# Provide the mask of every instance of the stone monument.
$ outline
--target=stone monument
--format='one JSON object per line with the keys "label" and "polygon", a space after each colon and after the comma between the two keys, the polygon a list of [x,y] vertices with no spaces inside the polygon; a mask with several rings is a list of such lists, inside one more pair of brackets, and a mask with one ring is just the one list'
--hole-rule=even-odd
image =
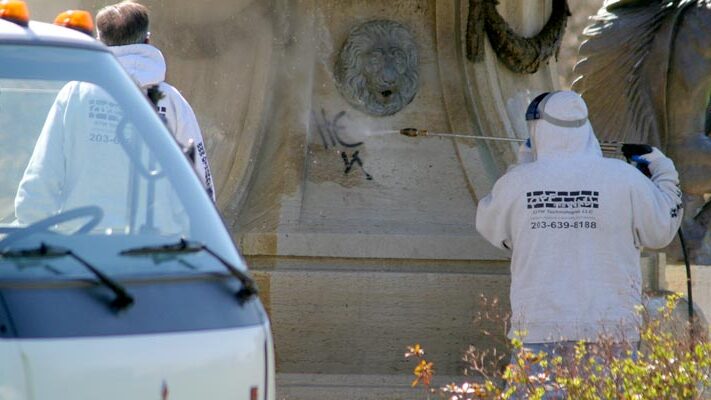
{"label": "stone monument", "polygon": [[[398,385],[408,387],[411,367],[402,357],[405,346],[418,342],[436,356],[438,375],[461,375],[461,357],[469,343],[488,348],[505,334],[497,329],[494,340],[482,332],[495,328],[472,322],[481,309],[479,297],[498,298],[501,309],[508,308],[508,255],[487,244],[475,231],[476,204],[514,158],[515,144],[434,138],[407,138],[397,133],[407,126],[439,132],[527,138],[524,109],[536,94],[554,89],[558,80],[553,56],[564,30],[567,7],[564,0],[449,0],[426,1],[302,0],[217,0],[198,2],[187,0],[143,0],[151,9],[152,41],[163,50],[169,66],[168,80],[182,91],[195,110],[206,138],[220,211],[261,287],[261,295],[271,317],[275,340],[279,389],[293,395],[306,386],[332,394],[356,376],[368,385],[376,377],[394,376]],[[77,5],[95,11],[110,1],[28,1],[59,9]],[[497,37],[518,43],[507,48]]]}

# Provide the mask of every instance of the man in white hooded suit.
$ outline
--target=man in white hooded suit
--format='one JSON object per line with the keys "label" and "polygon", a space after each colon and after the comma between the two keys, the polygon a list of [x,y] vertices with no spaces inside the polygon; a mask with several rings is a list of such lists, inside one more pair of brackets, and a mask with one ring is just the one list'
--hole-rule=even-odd
{"label": "man in white hooded suit", "polygon": [[542,350],[550,354],[569,354],[578,340],[593,344],[603,336],[619,344],[619,356],[639,341],[639,317],[636,307],[641,304],[642,281],[640,267],[641,247],[659,248],[669,245],[682,220],[681,193],[678,187],[678,175],[672,161],[655,148],[650,153],[639,156],[638,162],[648,165],[651,179],[629,164],[617,159],[604,158],[588,118],[587,106],[579,95],[571,91],[559,91],[540,95],[529,106],[526,116],[531,140],[519,150],[519,162],[496,182],[490,194],[479,202],[476,219],[477,230],[495,246],[512,251],[510,296],[512,311],[510,337],[523,336],[524,346],[535,352]]}
{"label": "man in white hooded suit", "polygon": [[137,83],[147,94],[155,104],[158,112],[179,143],[186,147],[191,141],[195,147],[195,160],[194,167],[205,188],[214,201],[215,193],[205,147],[199,126],[193,110],[183,96],[172,86],[165,82],[166,62],[160,50],[150,44],[149,19],[147,7],[132,1],[124,1],[102,8],[96,15],[97,38],[110,48],[119,61]]}
{"label": "man in white hooded suit", "polygon": [[[133,218],[126,198],[132,194],[126,189],[130,185],[129,156],[119,143],[118,130],[124,111],[104,89],[91,83],[74,81],[66,84],[56,97],[19,186],[15,200],[15,213],[19,224],[29,224],[63,211],[87,205],[100,205],[104,215],[99,228],[123,229]],[[159,114],[178,142],[185,147],[192,142],[195,151],[194,168],[210,197],[216,200],[203,140],[195,115],[187,102],[174,87],[164,82],[166,67],[165,61],[160,51],[148,43],[149,32],[147,8],[137,3],[126,1],[101,9],[97,15],[97,28],[100,39],[109,46],[128,73],[153,101]],[[170,195],[159,191],[153,206],[160,214],[179,213],[175,204],[168,206]],[[131,126],[122,129],[129,140],[132,133]],[[136,148],[133,157],[140,157],[140,149]]]}

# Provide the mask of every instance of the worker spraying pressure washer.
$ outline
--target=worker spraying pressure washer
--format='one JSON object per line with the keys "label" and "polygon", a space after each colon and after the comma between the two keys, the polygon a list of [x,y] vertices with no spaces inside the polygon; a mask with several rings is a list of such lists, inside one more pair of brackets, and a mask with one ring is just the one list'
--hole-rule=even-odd
{"label": "worker spraying pressure washer", "polygon": [[[531,140],[520,145],[517,164],[496,182],[490,194],[479,202],[476,219],[477,230],[494,246],[512,251],[510,300],[512,309],[510,338],[520,335],[525,347],[535,353],[541,351],[570,360],[576,342],[583,341],[593,348],[602,336],[615,342],[615,354],[622,358],[630,354],[634,357],[639,338],[640,317],[635,308],[642,303],[642,279],[639,264],[641,247],[660,248],[669,244],[680,226],[682,214],[678,175],[672,161],[657,149],[646,146],[626,149],[633,153],[633,159],[650,173],[650,179],[622,160],[603,158],[601,148],[588,119],[588,110],[582,98],[571,90],[541,94],[530,103],[526,115]],[[562,394],[548,393],[553,398]]]}

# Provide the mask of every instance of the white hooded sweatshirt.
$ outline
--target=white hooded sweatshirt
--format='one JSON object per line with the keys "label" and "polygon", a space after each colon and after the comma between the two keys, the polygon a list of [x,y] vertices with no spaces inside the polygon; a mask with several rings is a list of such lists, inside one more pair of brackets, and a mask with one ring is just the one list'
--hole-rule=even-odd
{"label": "white hooded sweatshirt", "polygon": [[109,47],[119,61],[133,79],[145,92],[151,87],[157,85],[159,91],[165,96],[157,102],[157,111],[177,140],[182,146],[187,146],[191,138],[194,144],[196,153],[194,169],[211,197],[215,202],[215,192],[204,143],[196,117],[191,107],[177,89],[165,82],[166,66],[165,60],[160,50],[150,44],[131,44],[133,45],[115,46]]}
{"label": "white hooded sweatshirt", "polygon": [[[142,201],[132,206],[137,199],[148,197],[147,179],[140,179],[121,142],[118,129],[123,113],[121,106],[102,88],[91,83],[73,81],[66,84],[57,95],[48,115],[18,188],[15,200],[15,212],[18,222],[24,225],[36,222],[60,212],[91,205],[100,207],[104,214],[96,229],[110,229],[121,233],[130,226],[144,226],[149,229],[157,227],[164,233],[184,232],[187,226],[183,210],[178,203],[172,188],[164,178],[155,181],[152,202]],[[130,145],[134,146],[133,153],[138,158],[147,157],[148,153],[143,141],[134,137],[136,131],[128,124],[121,131]],[[153,222],[149,223],[147,215],[153,213]],[[64,224],[62,228],[72,228],[73,224]]]}
{"label": "white hooded sweatshirt", "polygon": [[[525,343],[541,343],[571,340],[595,341],[601,336],[638,341],[639,314],[635,309],[641,302],[640,247],[662,248],[674,238],[682,219],[681,194],[678,188],[678,175],[672,162],[657,150],[648,158],[653,176],[649,179],[632,166],[620,160],[602,157],[600,147],[589,122],[575,128],[557,126],[543,119],[529,122],[534,161],[514,167],[498,180],[492,190],[477,206],[476,228],[486,239],[499,248],[512,250],[510,296],[512,311],[510,337],[520,336]],[[554,92],[542,108],[546,114],[563,121],[586,120],[588,111],[584,101],[574,91]]]}

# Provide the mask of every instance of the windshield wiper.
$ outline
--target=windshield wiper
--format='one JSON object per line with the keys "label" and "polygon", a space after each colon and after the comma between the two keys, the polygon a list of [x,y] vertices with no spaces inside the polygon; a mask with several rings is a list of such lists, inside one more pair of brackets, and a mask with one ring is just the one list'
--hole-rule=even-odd
{"label": "windshield wiper", "polygon": [[0,257],[7,258],[47,257],[70,257],[74,259],[94,274],[100,283],[109,288],[116,296],[109,305],[114,309],[119,310],[129,307],[134,303],[134,298],[127,292],[125,288],[85,260],[69,249],[61,247],[48,245],[42,241],[38,247],[19,250],[6,250],[0,251]]}
{"label": "windshield wiper", "polygon": [[138,256],[172,253],[189,253],[206,252],[221,263],[230,273],[230,274],[241,282],[242,288],[235,294],[239,301],[243,302],[258,293],[257,288],[253,279],[213,251],[205,245],[199,242],[191,241],[181,238],[178,242],[167,244],[154,246],[138,247],[121,251],[119,255]]}

